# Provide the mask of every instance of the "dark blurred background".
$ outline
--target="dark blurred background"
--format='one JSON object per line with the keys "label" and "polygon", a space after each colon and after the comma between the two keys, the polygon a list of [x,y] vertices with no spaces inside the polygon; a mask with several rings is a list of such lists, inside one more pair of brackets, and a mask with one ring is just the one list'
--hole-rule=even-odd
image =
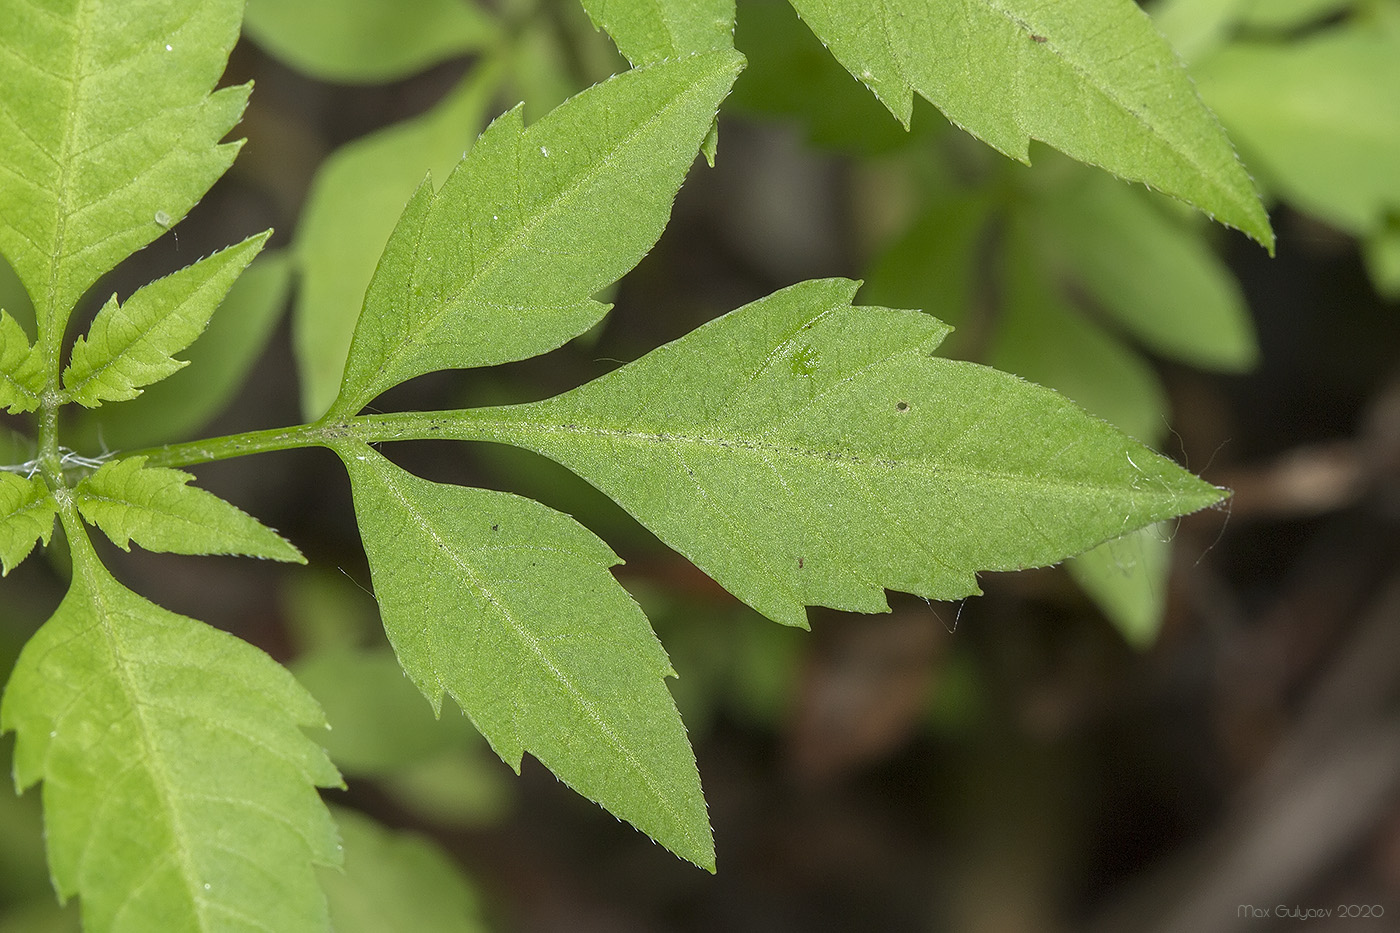
{"label": "dark blurred background", "polygon": [[[386,454],[424,477],[521,491],[577,516],[628,561],[617,573],[647,610],[681,677],[672,684],[696,750],[716,834],[719,874],[699,872],[566,788],[529,757],[519,778],[475,745],[471,765],[398,782],[355,777],[331,799],[432,837],[461,862],[493,927],[508,930],[679,930],[1226,931],[1400,929],[1400,352],[1400,308],[1374,294],[1352,239],[1281,206],[1276,259],[1234,233],[1219,238],[1253,311],[1263,362],[1249,375],[1221,376],[1159,362],[1173,407],[1168,455],[1235,493],[1227,506],[1176,523],[1164,623],[1155,644],[1134,650],[1060,569],[983,575],[986,596],[950,605],[892,595],[893,613],[873,618],[813,609],[810,634],[781,628],[749,611],[582,483],[537,457],[483,445],[413,443],[386,447]],[[899,184],[882,185],[886,163],[815,146],[800,123],[737,114],[722,119],[717,167],[695,166],[660,244],[616,290],[616,308],[597,332],[545,357],[489,371],[424,376],[376,402],[384,410],[460,406],[547,396],[586,381],[734,307],[806,277],[860,276],[901,213]],[[373,626],[368,576],[343,473],[329,453],[310,449],[197,468],[200,483],[281,531],[307,553],[311,567],[105,551],[119,579],[166,607],[227,629],[292,663],[316,627]],[[388,86],[356,87],[312,82],[245,42],[235,50],[227,81],[256,80],[242,157],[186,222],[116,273],[107,291],[129,289],[269,225],[288,244],[316,165],[338,145],[427,109],[464,73],[460,60]],[[201,434],[218,434],[301,421],[286,323],[230,408]],[[31,560],[5,582],[6,636],[36,627],[62,594],[62,568]],[[1292,909],[1331,909],[1331,919],[1291,920]],[[1342,917],[1348,905],[1371,906],[1380,919]],[[915,122],[937,134],[938,114],[921,107]]]}

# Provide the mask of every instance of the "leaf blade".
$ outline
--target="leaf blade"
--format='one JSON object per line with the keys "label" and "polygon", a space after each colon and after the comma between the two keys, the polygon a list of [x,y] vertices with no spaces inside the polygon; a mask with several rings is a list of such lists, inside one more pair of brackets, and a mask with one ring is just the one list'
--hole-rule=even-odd
{"label": "leaf blade", "polygon": [[44,387],[42,360],[29,341],[21,326],[8,312],[0,310],[0,406],[5,406],[11,414],[35,410],[40,405],[40,396]]}
{"label": "leaf blade", "polygon": [[427,371],[498,364],[543,353],[584,332],[608,309],[589,297],[630,270],[661,235],[674,196],[743,61],[737,53],[708,53],[628,71],[585,91],[525,129],[518,108],[493,122],[435,196],[425,184],[406,208],[371,283],[352,344],[334,414],[353,414],[383,390]]}
{"label": "leaf blade", "polygon": [[187,554],[233,554],[306,564],[306,560],[290,542],[231,504],[202,489],[186,485],[195,477],[183,471],[145,466],[146,457],[136,456],[107,463],[78,483],[73,497],[83,517],[103,530],[122,550],[129,550],[132,541],[151,551]]}
{"label": "leaf blade", "polygon": [[606,30],[627,60],[635,66],[702,52],[732,49],[735,17],[735,0],[582,0],[582,4],[595,26]]}
{"label": "leaf blade", "polygon": [[1100,166],[1126,179],[1144,181],[1245,232],[1272,251],[1273,233],[1253,185],[1218,124],[1199,99],[1185,70],[1147,17],[1131,0],[883,0],[873,5],[856,0],[790,0],[795,9],[849,71],[874,92],[899,120],[908,126],[914,92],[930,100],[954,122],[1008,156],[1026,163],[1030,139],[1040,140],[1081,161]]}
{"label": "leaf blade", "polygon": [[42,780],[50,866],[59,897],[81,896],[85,930],[224,929],[232,921],[270,929],[320,929],[326,926],[326,907],[311,865],[338,863],[337,833],[314,787],[340,785],[339,775],[300,727],[325,725],[318,708],[286,671],[257,649],[231,636],[147,602],[112,579],[83,538],[75,547],[75,580],[59,609],[25,647],[0,702],[0,731],[16,731],[15,779],[21,789]]}
{"label": "leaf blade", "polygon": [[143,387],[167,378],[187,365],[172,356],[188,347],[203,333],[218,306],[235,281],[266,243],[272,231],[263,232],[139,289],[119,305],[114,297],[100,310],[86,336],[79,337],[72,348],[71,359],[63,374],[63,385],[70,399],[91,409],[106,401],[120,401],[138,397]]}
{"label": "leaf blade", "polygon": [[380,0],[250,0],[246,15],[246,31],[257,43],[294,68],[327,82],[378,83],[404,78],[441,61],[495,44],[500,38],[500,24],[479,4],[448,0],[416,0],[411,16]]}
{"label": "leaf blade", "polygon": [[35,4],[13,4],[8,12],[17,25],[0,35],[6,54],[0,56],[0,159],[0,247],[35,300],[41,335],[61,335],[72,307],[86,289],[127,255],[163,234],[172,220],[182,217],[229,166],[240,144],[217,142],[235,125],[247,101],[248,86],[212,92],[238,34],[243,4],[230,0],[192,4],[164,0],[144,6],[142,17],[131,16],[125,3],[76,4],[69,15],[56,15]]}
{"label": "leaf blade", "polygon": [[29,555],[38,541],[47,545],[52,535],[57,506],[44,480],[40,477],[26,478],[7,472],[0,472],[0,575],[6,575]]}
{"label": "leaf blade", "polygon": [[[947,327],[919,312],[849,306],[857,283],[829,279],[792,286],[712,322],[629,365],[551,400],[483,412],[491,437],[549,456],[600,488],[655,534],[756,610],[786,625],[805,626],[807,604],[857,611],[886,611],[885,587],[948,600],[978,592],[975,572],[1046,565],[1142,526],[1219,502],[1222,493],[1046,389],[987,368],[931,356]],[[481,437],[448,417],[435,420],[442,436]]]}
{"label": "leaf blade", "polygon": [[690,861],[713,871],[714,851],[694,757],[663,677],[675,673],[640,610],[607,569],[619,560],[602,542],[569,518],[534,501],[498,492],[432,483],[407,474],[364,445],[340,444],[335,448],[350,473],[356,510],[387,632],[404,669],[436,709],[445,691],[463,708],[502,759],[518,771],[523,753],[528,750],[566,783]]}

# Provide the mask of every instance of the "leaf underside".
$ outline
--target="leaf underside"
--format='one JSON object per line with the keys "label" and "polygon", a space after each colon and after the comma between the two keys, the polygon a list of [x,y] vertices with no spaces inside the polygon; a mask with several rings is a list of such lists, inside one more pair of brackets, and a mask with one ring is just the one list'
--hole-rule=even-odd
{"label": "leaf underside", "polygon": [[1244,232],[1272,250],[1274,234],[1252,183],[1219,125],[1200,100],[1184,68],[1143,11],[1129,0],[800,0],[791,0],[793,7],[848,71],[867,86],[904,125],[909,125],[914,93],[927,98],[956,124],[1012,158],[1027,162],[1032,138],[1127,179],[1145,182]]}
{"label": "leaf underside", "polygon": [[0,731],[16,731],[15,778],[21,790],[41,780],[52,878],[61,898],[81,894],[84,927],[90,931],[213,930],[245,929],[294,930],[326,929],[326,908],[311,866],[339,863],[336,830],[313,787],[340,785],[338,772],[300,728],[325,725],[318,707],[284,669],[258,650],[224,633],[151,604],[112,579],[83,539],[74,543],[74,581],[61,606],[24,648],[0,706]]}
{"label": "leaf underside", "polygon": [[664,678],[675,673],[640,609],[607,569],[620,561],[606,545],[570,518],[531,500],[495,491],[438,484],[409,475],[363,444],[342,443],[336,447],[350,474],[357,516],[387,634],[406,672],[436,709],[445,691],[455,699],[502,758],[518,772],[523,752],[529,751],[567,784],[699,866],[714,870],[714,850],[694,758]]}
{"label": "leaf underside", "polygon": [[[550,400],[483,412],[500,423],[499,439],[549,456],[600,488],[662,539],[743,600],[776,621],[805,627],[807,604],[861,612],[887,611],[885,587],[946,600],[977,593],[976,572],[1046,565],[1162,519],[1207,507],[1223,497],[1217,490],[1046,388],[985,367],[931,356],[948,328],[921,312],[849,306],[858,282],[827,280],[798,284],[731,313],[593,382]],[[441,419],[442,436],[453,436],[453,418]]]}

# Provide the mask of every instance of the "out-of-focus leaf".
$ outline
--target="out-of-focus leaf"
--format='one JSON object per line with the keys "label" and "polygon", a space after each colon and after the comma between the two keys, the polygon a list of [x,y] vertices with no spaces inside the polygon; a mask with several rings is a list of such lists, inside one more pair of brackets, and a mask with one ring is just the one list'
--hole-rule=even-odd
{"label": "out-of-focus leaf", "polygon": [[443,178],[474,143],[501,72],[495,65],[483,65],[474,70],[430,112],[343,146],[330,156],[317,172],[300,221],[294,253],[300,276],[293,326],[294,345],[301,382],[303,414],[314,419],[326,411],[339,388],[356,321],[377,262],[406,202],[428,172]]}
{"label": "out-of-focus leaf", "polygon": [[[994,364],[1058,390],[1127,433],[1147,443],[1156,443],[1167,422],[1167,400],[1156,374],[1141,358],[1063,303],[1059,290],[1047,277],[1037,255],[1044,242],[1025,222],[1014,225],[1008,238],[1005,306],[991,355]],[[1131,643],[1142,646],[1154,638],[1164,612],[1169,553],[1157,526],[1149,526],[1068,560],[1069,572]]]}
{"label": "out-of-focus leaf", "polygon": [[1056,185],[1035,208],[1035,243],[1075,282],[1084,287],[1128,332],[1156,352],[1205,368],[1242,371],[1255,363],[1258,353],[1248,309],[1237,281],[1197,232],[1157,209],[1143,193],[1096,173],[1085,173],[1081,183]]}
{"label": "out-of-focus leaf", "polygon": [[993,365],[1061,392],[1095,415],[1144,443],[1154,443],[1164,429],[1167,406],[1165,393],[1151,367],[1125,345],[1067,305],[1036,256],[1036,237],[1027,227],[1017,227],[1008,239],[1004,298],[999,328],[988,360]]}
{"label": "out-of-focus leaf", "polygon": [[1372,281],[1381,293],[1391,299],[1400,299],[1400,224],[1390,224],[1384,229],[1368,238],[1363,245],[1364,254]]}
{"label": "out-of-focus leaf", "polygon": [[408,76],[442,60],[494,45],[500,38],[500,27],[485,6],[473,0],[415,0],[408,8],[379,0],[248,0],[245,30],[258,44],[283,61],[308,74],[326,81],[380,83]]}
{"label": "out-of-focus leaf", "polygon": [[391,831],[358,812],[337,808],[333,813],[342,837],[345,855],[343,871],[321,870],[320,879],[327,896],[333,929],[338,933],[483,933],[487,928],[481,918],[476,894],[452,859],[428,839],[414,834]]}
{"label": "out-of-focus leaf", "polygon": [[1212,104],[1272,191],[1295,206],[1356,235],[1378,229],[1400,206],[1400,101],[1400,33],[1391,34],[1359,23],[1328,30],[1314,37],[1292,43],[1234,44],[1193,68],[1204,97]]}
{"label": "out-of-focus leaf", "polygon": [[1239,7],[1239,22],[1253,28],[1283,30],[1296,29],[1355,6],[1357,0],[1237,0]]}
{"label": "out-of-focus leaf", "polygon": [[1193,62],[1208,54],[1226,41],[1242,10],[1250,4],[1251,0],[1159,0],[1148,7],[1154,23],[1182,59],[1188,62]]}
{"label": "out-of-focus leaf", "polygon": [[292,669],[300,683],[318,700],[332,729],[318,738],[340,770],[350,775],[386,775],[472,741],[476,733],[456,710],[436,719],[424,705],[420,693],[407,678],[388,646],[381,650],[336,649],[319,652],[299,661]]}
{"label": "out-of-focus leaf", "polygon": [[970,194],[939,201],[923,213],[917,221],[876,259],[868,272],[861,295],[864,300],[887,307],[918,308],[957,328],[945,346],[949,356],[962,356],[972,332],[961,330],[970,318],[978,281],[979,252],[987,228],[994,218],[990,200],[978,194]]}
{"label": "out-of-focus leaf", "polygon": [[1067,562],[1068,572],[1102,610],[1128,643],[1137,648],[1148,648],[1157,637],[1163,618],[1172,549],[1163,524],[1148,527],[1095,548]]}

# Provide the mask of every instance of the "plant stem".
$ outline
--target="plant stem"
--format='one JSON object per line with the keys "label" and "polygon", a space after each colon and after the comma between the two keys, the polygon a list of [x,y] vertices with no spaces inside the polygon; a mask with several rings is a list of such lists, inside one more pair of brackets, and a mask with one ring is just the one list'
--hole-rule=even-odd
{"label": "plant stem", "polygon": [[515,406],[445,411],[365,415],[344,419],[334,419],[290,427],[256,431],[127,452],[122,456],[146,456],[151,467],[181,467],[267,452],[314,446],[334,447],[340,442],[351,440],[368,444],[402,440],[448,439],[465,440],[507,440],[530,422],[514,413]]}

